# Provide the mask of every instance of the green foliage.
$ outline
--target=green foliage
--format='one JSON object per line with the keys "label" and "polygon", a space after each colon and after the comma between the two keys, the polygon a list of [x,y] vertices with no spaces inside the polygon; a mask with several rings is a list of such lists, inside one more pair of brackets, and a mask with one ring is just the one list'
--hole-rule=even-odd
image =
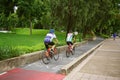
{"label": "green foliage", "polygon": [[[0,54],[1,57],[0,58],[3,59],[11,58],[12,56],[14,57],[19,56],[19,55],[28,53],[41,50],[45,49],[44,43],[44,39],[45,35],[49,32],[48,30],[36,29],[33,30],[33,33],[30,37],[29,33],[29,29],[27,28],[23,28],[23,29],[18,28],[12,31],[14,32],[11,33],[0,33],[1,38],[0,39],[0,47],[1,45]],[[57,37],[59,42],[59,47],[60,45],[64,45],[66,44],[65,39],[65,33],[60,33],[62,32],[55,31]],[[2,54],[5,53],[4,55]],[[2,55],[4,56],[1,56]]]}
{"label": "green foliage", "polygon": [[0,13],[0,29],[1,27],[4,28],[6,27],[7,19],[8,18],[6,18],[4,13]]}
{"label": "green foliage", "polygon": [[103,38],[109,38],[111,36],[104,34],[99,35]]}
{"label": "green foliage", "polygon": [[10,29],[17,27],[18,19],[19,21],[17,14],[13,13],[11,14],[7,17],[8,30],[12,30]]}
{"label": "green foliage", "polygon": [[[93,34],[91,33],[92,31],[97,32],[103,34],[109,34],[109,32],[114,32],[109,30],[115,30],[119,22],[120,21],[117,21],[115,16],[118,15],[119,11],[119,6],[118,8],[119,0],[88,0],[90,1],[82,0],[9,0],[11,1],[5,0],[1,0],[0,3],[0,9],[1,7],[0,14],[0,21],[3,23],[0,23],[0,27],[9,28],[16,26],[19,27],[30,27],[31,32],[32,34],[32,29],[35,23],[36,24],[40,25],[40,28],[47,29],[53,28],[60,31],[60,30],[64,30],[67,32],[70,30],[76,31],[76,30],[81,33],[82,31],[84,37],[88,34]],[[14,14],[13,9],[13,8],[16,4],[18,7],[18,9],[16,15]],[[38,27],[39,29],[39,26]]]}
{"label": "green foliage", "polygon": [[[13,29],[12,32],[18,34],[29,35],[29,30],[30,32],[29,28],[15,28],[17,29]],[[48,31],[49,30],[41,29],[33,29],[33,35],[38,35],[44,36]],[[41,35],[41,34],[42,34],[43,35]]]}
{"label": "green foliage", "polygon": [[[88,0],[90,1],[82,0],[13,0],[9,1],[9,2],[5,0],[1,0],[0,3],[0,9],[1,7],[0,14],[0,21],[2,21],[2,23],[0,23],[0,26],[5,27],[7,26],[9,28],[16,26],[21,27],[30,27],[31,30],[35,24],[39,24],[45,29],[53,28],[58,30],[62,30],[69,31],[70,29],[74,31],[76,30],[85,34],[83,36],[87,34],[91,34],[92,31],[96,30],[100,33],[109,32],[110,29],[116,27],[114,23],[116,23],[116,13],[119,13],[119,8],[118,3],[119,5],[119,0]],[[18,14],[14,15],[13,8],[16,4],[18,7],[17,13]],[[17,23],[18,21],[18,24],[15,24],[15,22]],[[113,30],[115,30],[114,28]],[[6,24],[7,23],[9,24]]]}
{"label": "green foliage", "polygon": [[0,0],[0,13],[4,13],[7,18],[9,15],[9,14],[13,13],[13,8],[15,4],[16,3],[12,0]]}
{"label": "green foliage", "polygon": [[19,8],[18,9],[18,13],[17,11],[18,15],[18,16],[22,17],[20,16],[24,16],[24,17],[29,19],[31,17],[29,16],[34,17],[32,16],[31,15],[33,12],[33,6],[32,5],[34,1],[33,0],[29,0],[23,1],[24,0],[19,0],[18,3]]}
{"label": "green foliage", "polygon": [[[0,41],[0,46],[6,45],[12,47],[14,46],[15,48],[23,53],[30,52],[38,50],[44,49],[44,45],[43,40],[48,30],[44,30],[44,29],[48,29],[53,28],[56,30],[61,31],[59,30],[64,30],[66,33],[64,33],[56,32],[58,39],[62,45],[65,44],[65,35],[69,30],[77,31],[82,34],[78,36],[79,40],[81,41],[81,35],[82,37],[82,38],[91,37],[95,36],[94,32],[97,34],[102,34],[100,35],[106,38],[107,36],[113,32],[119,32],[120,30],[120,17],[118,4],[120,4],[119,1],[120,0],[0,0],[0,28],[5,28],[10,30],[12,29],[13,34],[8,33],[6,34],[0,33],[1,38]],[[43,30],[34,30],[32,32],[32,29],[35,24],[42,26]],[[15,5],[18,6],[18,9],[16,13],[15,14],[13,8]],[[14,29],[17,27],[23,27],[23,29]],[[14,51],[13,48],[9,48],[9,49]],[[33,34],[30,37],[29,33]],[[28,28],[26,29],[25,27],[29,27],[29,30]],[[106,34],[108,34],[107,35],[103,35]]]}
{"label": "green foliage", "polygon": [[0,60],[2,60],[15,57],[19,56],[23,53],[21,51],[14,47],[8,46],[0,46]]}
{"label": "green foliage", "polygon": [[18,22],[18,18],[16,14],[14,13],[10,14],[8,17],[4,16],[6,15],[2,13],[0,14],[0,18],[1,24],[0,22],[0,27],[5,28],[9,30],[10,30],[15,27],[16,27]]}

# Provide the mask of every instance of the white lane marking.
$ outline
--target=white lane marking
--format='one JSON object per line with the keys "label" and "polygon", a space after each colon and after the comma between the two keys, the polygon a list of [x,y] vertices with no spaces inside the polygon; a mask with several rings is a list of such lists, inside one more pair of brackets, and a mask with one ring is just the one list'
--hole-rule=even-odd
{"label": "white lane marking", "polygon": [[0,75],[3,75],[7,73],[8,72],[2,72],[4,73],[0,73]]}

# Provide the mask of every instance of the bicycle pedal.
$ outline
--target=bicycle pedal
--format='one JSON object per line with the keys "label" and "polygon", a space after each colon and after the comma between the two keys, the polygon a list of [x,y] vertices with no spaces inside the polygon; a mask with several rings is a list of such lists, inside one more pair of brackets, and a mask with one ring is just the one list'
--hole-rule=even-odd
{"label": "bicycle pedal", "polygon": [[54,51],[50,51],[50,54],[53,55]]}
{"label": "bicycle pedal", "polygon": [[53,54],[52,51],[51,53],[50,51],[50,58]]}
{"label": "bicycle pedal", "polygon": [[53,52],[54,50],[53,49],[49,50]]}
{"label": "bicycle pedal", "polygon": [[47,60],[50,60],[48,57]]}

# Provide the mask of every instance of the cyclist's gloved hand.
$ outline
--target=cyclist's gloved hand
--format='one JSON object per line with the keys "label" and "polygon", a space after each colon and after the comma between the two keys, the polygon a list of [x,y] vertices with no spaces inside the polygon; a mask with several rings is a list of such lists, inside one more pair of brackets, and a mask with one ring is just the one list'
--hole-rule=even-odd
{"label": "cyclist's gloved hand", "polygon": [[60,46],[60,41],[59,43],[58,41],[56,45]]}
{"label": "cyclist's gloved hand", "polygon": [[61,43],[57,42],[56,45],[59,45]]}
{"label": "cyclist's gloved hand", "polygon": [[73,40],[73,43],[76,43],[76,40]]}

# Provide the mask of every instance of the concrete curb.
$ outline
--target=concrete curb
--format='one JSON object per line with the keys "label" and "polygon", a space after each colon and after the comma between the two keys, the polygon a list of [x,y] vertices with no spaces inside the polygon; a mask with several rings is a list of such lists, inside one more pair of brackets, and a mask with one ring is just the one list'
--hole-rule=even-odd
{"label": "concrete curb", "polygon": [[[27,54],[17,57],[5,60],[0,61],[0,73],[10,70],[23,65],[31,63],[37,61],[41,59],[41,55],[44,51],[43,49],[42,51],[32,52],[34,53]],[[58,48],[58,51],[59,53],[65,50],[67,46],[66,44],[65,46],[56,47]],[[81,46],[80,45],[85,43],[88,41],[82,41],[84,42],[80,42],[76,43],[77,46]]]}
{"label": "concrete curb", "polygon": [[23,65],[28,64],[40,59],[40,58],[41,53],[43,53],[43,51],[37,51],[39,52],[35,52],[30,54],[26,54],[18,57],[12,58],[6,60],[0,61],[0,73],[6,71],[10,70],[16,67]]}
{"label": "concrete curb", "polygon": [[103,41],[97,45],[82,55],[68,64],[62,67],[60,73],[66,75],[68,74],[79,64],[91,54],[94,50],[102,45]]}

